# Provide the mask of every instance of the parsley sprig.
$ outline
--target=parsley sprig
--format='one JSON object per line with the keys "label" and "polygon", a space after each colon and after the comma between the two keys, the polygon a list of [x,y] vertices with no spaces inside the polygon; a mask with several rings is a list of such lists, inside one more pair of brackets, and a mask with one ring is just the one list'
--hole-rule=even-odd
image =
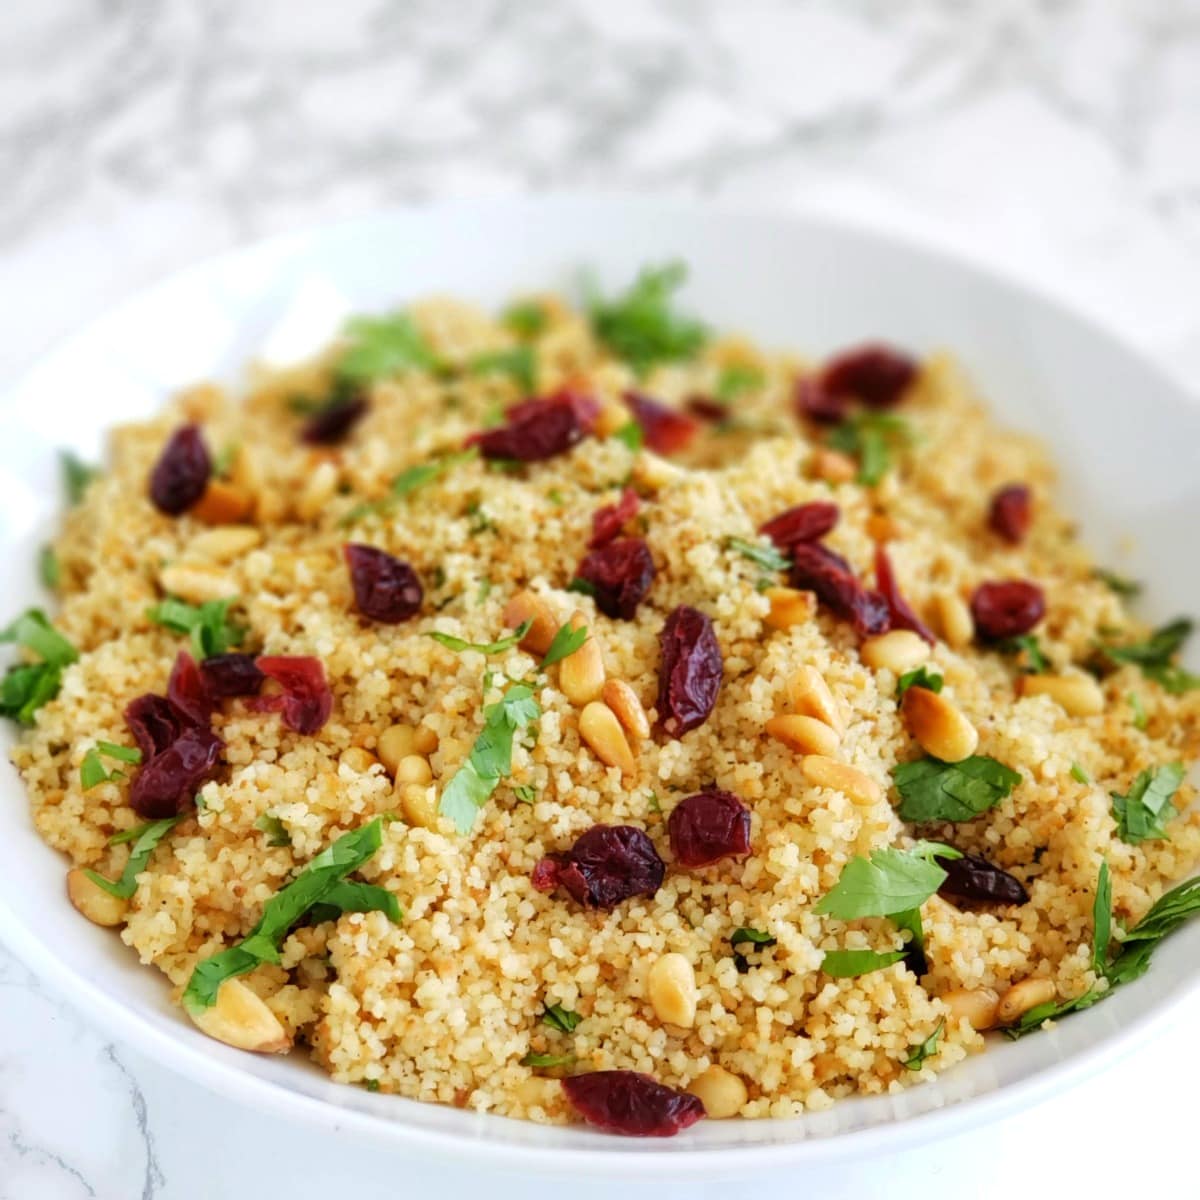
{"label": "parsley sprig", "polygon": [[29,609],[0,632],[0,643],[13,643],[37,657],[39,661],[14,664],[0,682],[0,714],[23,724],[32,724],[34,712],[59,693],[64,668],[77,660],[78,653],[68,640],[59,633],[39,609]]}
{"label": "parsley sprig", "polygon": [[410,316],[402,312],[380,317],[364,316],[352,318],[345,327],[346,348],[337,361],[335,372],[339,379],[356,384],[363,384],[399,374],[406,370],[432,370],[436,364],[435,356]]}
{"label": "parsley sprig", "polygon": [[1019,773],[989,756],[975,755],[955,763],[946,763],[930,757],[899,765],[893,770],[893,781],[902,801],[898,812],[902,819],[913,822],[948,821],[968,821],[993,807],[1009,794],[1022,779]]}
{"label": "parsley sprig", "polygon": [[84,872],[90,880],[114,897],[128,900],[135,894],[137,883],[137,875],[144,871],[154,850],[171,829],[181,820],[180,815],[148,823],[110,838],[110,844],[132,841],[133,845],[121,876],[114,882],[89,869]]}
{"label": "parsley sprig", "polygon": [[124,777],[122,772],[116,769],[111,770],[105,767],[101,757],[106,757],[128,764],[139,764],[142,760],[142,753],[138,748],[127,747],[101,740],[92,748],[87,751],[81,765],[81,787],[85,792],[101,783]]}
{"label": "parsley sprig", "polygon": [[234,647],[242,645],[247,629],[233,622],[229,616],[230,609],[239,602],[236,597],[194,605],[173,597],[169,597],[147,610],[148,619],[174,632],[189,635],[195,656],[201,660],[225,653]]}
{"label": "parsley sprig", "polygon": [[473,651],[489,656],[506,652],[518,644],[529,631],[533,623],[531,618],[519,625],[512,633],[490,643],[473,643],[453,635],[438,631],[430,631],[425,635],[456,652]]}
{"label": "parsley sprig", "polygon": [[1137,845],[1146,840],[1168,838],[1164,822],[1177,814],[1171,802],[1186,774],[1181,763],[1172,763],[1153,769],[1147,769],[1140,772],[1126,794],[1112,793],[1112,811],[1119,838],[1128,844]]}
{"label": "parsley sprig", "polygon": [[826,441],[830,447],[856,458],[859,464],[857,481],[867,486],[877,485],[892,465],[892,452],[897,446],[911,444],[913,437],[910,426],[904,419],[892,414],[869,411],[854,414],[831,431]]}
{"label": "parsley sprig", "polygon": [[378,500],[361,502],[350,509],[339,521],[339,526],[345,528],[370,515],[383,515],[389,512],[400,502],[422,488],[436,481],[454,467],[478,457],[477,447],[469,447],[463,450],[452,452],[406,468],[393,478],[387,495]]}
{"label": "parsley sprig", "polygon": [[1112,662],[1119,664],[1133,664],[1139,667],[1146,678],[1158,683],[1171,694],[1180,694],[1200,687],[1200,675],[1193,674],[1172,661],[1193,631],[1194,622],[1187,618],[1177,618],[1156,630],[1145,641],[1120,644],[1100,644],[1098,648],[1102,655]]}

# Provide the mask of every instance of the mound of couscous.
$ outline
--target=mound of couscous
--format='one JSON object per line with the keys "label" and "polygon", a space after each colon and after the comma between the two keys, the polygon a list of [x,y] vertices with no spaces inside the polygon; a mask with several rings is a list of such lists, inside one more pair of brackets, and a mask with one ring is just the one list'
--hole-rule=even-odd
{"label": "mound of couscous", "polygon": [[197,386],[152,421],[115,430],[102,470],[72,469],[78,495],[42,565],[61,603],[52,623],[29,612],[7,632],[23,649],[3,685],[2,711],[30,726],[13,753],[42,836],[69,857],[71,901],[162,972],[203,1031],[249,1051],[304,1049],[339,1081],[414,1098],[555,1123],[579,1117],[625,1133],[671,1133],[701,1116],[784,1117],[929,1078],[985,1046],[984,1029],[1022,1033],[1104,995],[1142,970],[1151,949],[1193,906],[1187,887],[1140,919],[1200,859],[1200,830],[1183,770],[1196,753],[1200,696],[1175,658],[1189,623],[1150,630],[1129,612],[1130,583],[1096,567],[1053,502],[1053,472],[1036,441],[994,426],[952,361],[871,345],[813,364],[709,331],[673,308],[671,271],[646,272],[625,295],[575,311],[557,296],[531,296],[496,317],[446,298],[350,323],[342,339],[305,369],[251,378],[244,400]]}

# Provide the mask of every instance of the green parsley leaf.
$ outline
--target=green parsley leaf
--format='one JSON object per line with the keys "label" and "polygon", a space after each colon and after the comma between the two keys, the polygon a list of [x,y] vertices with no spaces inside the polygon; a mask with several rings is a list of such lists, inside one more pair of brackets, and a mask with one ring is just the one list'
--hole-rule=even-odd
{"label": "green parsley leaf", "polygon": [[64,485],[69,504],[73,507],[80,502],[88,485],[99,475],[99,468],[84,462],[69,451],[61,451],[60,456]]}
{"label": "green parsley leaf", "polygon": [[228,477],[240,450],[240,444],[236,442],[230,442],[223,447],[213,460],[212,470],[213,476],[219,479]]}
{"label": "green parsley leaf", "polygon": [[659,268],[644,268],[626,292],[613,300],[604,300],[594,293],[588,297],[588,310],[594,333],[616,356],[628,362],[639,376],[644,375],[655,363],[691,359],[707,340],[707,330],[699,321],[672,312],[671,296],[684,282],[687,272],[683,263],[674,262]]}
{"label": "green parsley leaf", "polygon": [[813,911],[847,921],[870,916],[889,916],[917,908],[934,893],[946,878],[946,872],[932,860],[934,854],[955,857],[960,853],[939,843],[921,842],[907,851],[889,847],[874,850],[868,859],[856,855],[843,869],[837,883],[819,902]]}
{"label": "green parsley leaf", "polygon": [[1112,793],[1113,804],[1112,811],[1119,838],[1128,844],[1137,845],[1146,840],[1168,838],[1164,823],[1178,814],[1170,802],[1183,780],[1185,772],[1181,763],[1172,763],[1150,770],[1140,771],[1127,794]]}
{"label": "green parsley leaf", "polygon": [[141,751],[135,748],[131,748],[100,740],[95,747],[88,750],[81,765],[81,786],[85,792],[101,783],[123,777],[120,771],[106,769],[102,761],[101,755],[126,763],[137,764],[142,761]]}
{"label": "green parsley leaf", "polygon": [[523,683],[512,685],[497,702],[483,708],[484,726],[477,738],[467,759],[451,778],[442,792],[438,811],[452,820],[460,835],[470,832],[479,809],[487,802],[501,779],[511,773],[511,756],[514,734],[540,718],[541,710],[529,686]]}
{"label": "green parsley leaf", "polygon": [[535,802],[537,797],[537,791],[532,785],[515,785],[511,788],[518,802],[532,806]]}
{"label": "green parsley leaf", "polygon": [[473,643],[452,635],[438,631],[427,632],[427,636],[454,651],[461,652],[469,650],[478,652],[488,656],[502,653],[513,648],[525,637],[532,625],[532,618],[524,622],[512,633],[491,643]]}
{"label": "green parsley leaf", "polygon": [[344,913],[384,912],[394,924],[403,920],[403,911],[395,895],[383,887],[353,880],[344,880],[333,885],[309,910],[308,919],[315,924],[335,920]]}
{"label": "green parsley leaf", "polygon": [[1139,730],[1145,731],[1148,723],[1148,716],[1140,696],[1136,693],[1131,691],[1127,696],[1127,700],[1133,713],[1133,725]]}
{"label": "green parsley leaf", "polygon": [[106,756],[128,764],[140,764],[142,760],[142,752],[137,748],[124,746],[101,740],[97,742],[97,749]]}
{"label": "green parsley leaf", "polygon": [[911,687],[923,688],[939,694],[944,686],[944,679],[942,675],[929,671],[924,664],[914,669],[904,673],[899,678],[897,684],[896,698],[899,702]]}
{"label": "green parsley leaf", "polygon": [[1164,894],[1132,929],[1118,935],[1122,948],[1107,968],[1106,975],[1113,987],[1132,981],[1146,972],[1154,949],[1190,917],[1200,911],[1200,875],[1175,887]]}
{"label": "green parsley leaf", "polygon": [[354,383],[361,384],[393,376],[410,369],[429,370],[435,366],[435,358],[414,322],[407,314],[397,313],[389,316],[352,318],[346,325],[345,334],[348,344],[338,361],[335,370],[340,379]]}
{"label": "green parsley leaf", "polygon": [[571,1067],[576,1060],[574,1055],[541,1054],[530,1052],[520,1060],[520,1065],[535,1068]]}
{"label": "green parsley leaf", "polygon": [[777,944],[777,938],[765,932],[751,927],[739,927],[734,930],[729,939],[731,945],[736,946],[745,943],[762,946],[768,946]]}
{"label": "green parsley leaf", "polygon": [[1142,584],[1107,569],[1097,567],[1093,569],[1092,576],[1106,584],[1115,594],[1128,598],[1136,597],[1142,590]]}
{"label": "green parsley leaf", "polygon": [[365,501],[353,507],[339,520],[339,527],[345,528],[356,523],[365,516],[386,514],[399,502],[418,490],[434,482],[455,466],[478,457],[478,448],[473,446],[406,468],[393,478],[388,495],[377,501]]}
{"label": "green parsley leaf", "polygon": [[1022,670],[1028,674],[1039,674],[1047,671],[1049,664],[1036,636],[1031,634],[1025,634],[1004,640],[996,645],[999,652],[1015,655],[1024,655]]}
{"label": "green parsley leaf", "polygon": [[640,452],[644,444],[644,431],[638,421],[632,420],[617,429],[611,436],[621,441],[634,453]]}
{"label": "green parsley leaf", "polygon": [[57,554],[53,546],[46,544],[40,548],[38,558],[38,569],[40,580],[46,588],[52,591],[57,590],[61,581],[61,569]]}
{"label": "green parsley leaf", "polygon": [[501,373],[509,375],[524,395],[532,395],[536,390],[536,377],[537,365],[533,349],[526,344],[507,349],[483,352],[470,360],[469,368],[473,374]]}
{"label": "green parsley leaf", "polygon": [[857,482],[870,486],[877,485],[891,466],[891,450],[896,445],[912,442],[911,429],[906,421],[891,414],[867,411],[855,414],[833,429],[826,440],[829,446],[857,458],[859,463]]}
{"label": "green parsley leaf", "polygon": [[930,757],[899,765],[893,771],[893,781],[902,799],[899,814],[905,821],[967,821],[990,809],[1010,794],[1014,786],[1021,782],[1020,774],[993,758],[976,755],[955,763],[945,763]]}
{"label": "green parsley leaf", "polygon": [[582,626],[574,629],[569,622],[563,624],[557,631],[540,665],[544,669],[556,663],[572,654],[585,644],[589,635],[588,626]]}
{"label": "green parsley leaf", "polygon": [[1112,895],[1111,878],[1107,861],[1102,860],[1099,872],[1093,907],[1093,928],[1092,949],[1093,969],[1097,975],[1104,975],[1107,969],[1108,949],[1112,934]]}
{"label": "green parsley leaf", "polygon": [[723,368],[719,375],[716,387],[716,400],[725,405],[729,405],[745,393],[756,391],[763,386],[765,379],[764,373],[758,367],[742,364],[734,364]]}
{"label": "green parsley leaf", "polygon": [[[313,906],[323,902],[330,903],[329,893],[351,873],[361,867],[382,845],[382,820],[377,818],[360,828],[345,834],[311,860],[293,879],[266,902],[259,920],[245,939],[196,964],[183,996],[184,1007],[194,1015],[215,1004],[221,983],[227,979],[247,974],[263,962],[279,962],[279,948],[290,930]],[[333,895],[346,899],[345,891]]]}
{"label": "green parsley leaf", "polygon": [[555,1003],[546,1006],[542,1019],[542,1023],[554,1029],[567,1034],[573,1033],[583,1018],[578,1013],[565,1009],[562,1005]]}
{"label": "green parsley leaf", "polygon": [[267,846],[272,847],[291,846],[291,839],[281,819],[273,814],[264,814],[255,821],[255,828],[267,834]]}
{"label": "green parsley leaf", "polygon": [[751,561],[767,570],[780,572],[788,570],[791,565],[790,560],[772,545],[765,545],[730,536],[724,540],[724,546],[728,549],[735,551]]}
{"label": "green parsley leaf", "polygon": [[0,683],[0,716],[6,716],[22,724],[31,724],[35,711],[58,694],[63,668],[77,660],[77,652],[67,639],[57,632],[39,609],[29,609],[4,630],[0,630],[0,643],[14,643],[39,657],[41,661],[34,663],[20,663],[10,667]]}
{"label": "green parsley leaf", "polygon": [[544,329],[548,319],[545,309],[535,301],[520,301],[512,304],[505,309],[501,316],[501,322],[519,337],[530,339],[536,338]]}
{"label": "green parsley leaf", "polygon": [[656,792],[652,790],[648,793],[647,802],[647,806],[650,813],[655,814],[661,814],[663,810],[661,802]]}
{"label": "green parsley leaf", "polygon": [[1080,783],[1086,785],[1091,783],[1091,778],[1081,765],[1077,762],[1073,762],[1070,769],[1070,773],[1075,780]]}
{"label": "green parsley leaf", "polygon": [[938,1024],[926,1040],[912,1048],[908,1058],[904,1059],[902,1065],[907,1069],[915,1071],[920,1070],[924,1062],[937,1053],[940,1040],[944,1031],[945,1022],[943,1018]]}
{"label": "green parsley leaf", "polygon": [[[91,870],[86,870],[85,874],[92,882],[117,898],[128,899],[134,895],[137,885],[137,875],[144,871],[154,850],[163,838],[182,818],[177,816],[148,823],[136,829],[119,836],[122,841],[133,841],[131,852],[120,877],[117,881],[111,881]],[[117,844],[111,838],[109,844]]]}
{"label": "green parsley leaf", "polygon": [[569,592],[573,592],[590,596],[594,598],[597,590],[594,584],[587,580],[579,577],[575,577],[568,584],[566,590]]}
{"label": "green parsley leaf", "polygon": [[546,494],[548,500],[556,506],[562,506],[565,502],[565,498],[560,489],[555,488],[551,488]]}
{"label": "green parsley leaf", "polygon": [[471,516],[473,519],[468,531],[472,535],[490,531],[497,531],[498,527],[496,523],[483,508],[481,501],[475,500],[470,503],[465,510],[467,515]]}
{"label": "green parsley leaf", "polygon": [[905,951],[878,952],[865,949],[851,949],[825,952],[820,970],[834,978],[854,978],[887,967],[905,958]]}
{"label": "green parsley leaf", "polygon": [[78,655],[72,644],[54,628],[40,609],[29,609],[0,632],[0,643],[13,643],[35,654],[44,662],[54,667],[63,667],[77,661]]}
{"label": "green parsley leaf", "polygon": [[363,1083],[368,1092],[377,1093],[380,1089],[380,1082],[376,1079],[368,1079]]}
{"label": "green parsley leaf", "polygon": [[245,627],[234,624],[228,617],[229,610],[239,601],[236,597],[208,602],[195,606],[173,597],[169,597],[147,610],[148,618],[176,633],[189,635],[195,656],[200,660],[225,653],[233,647],[241,645],[246,632]]}
{"label": "green parsley leaf", "polygon": [[1098,649],[1111,661],[1121,664],[1131,663],[1139,666],[1144,676],[1161,684],[1169,693],[1178,694],[1200,687],[1200,677],[1171,662],[1191,634],[1194,624],[1189,618],[1178,618],[1154,631],[1146,640],[1123,645],[1101,644]]}

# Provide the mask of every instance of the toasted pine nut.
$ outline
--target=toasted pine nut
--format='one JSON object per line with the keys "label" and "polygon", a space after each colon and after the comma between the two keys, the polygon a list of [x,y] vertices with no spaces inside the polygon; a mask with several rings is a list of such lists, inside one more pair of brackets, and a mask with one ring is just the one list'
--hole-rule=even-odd
{"label": "toasted pine nut", "polygon": [[210,479],[202,496],[189,511],[190,515],[207,524],[216,525],[235,524],[248,518],[254,509],[254,497],[236,484],[218,479]]}
{"label": "toasted pine nut", "polygon": [[[602,652],[594,631],[589,629],[587,640],[575,651],[561,661],[559,669],[559,684],[562,691],[572,703],[582,706],[597,699],[601,694],[605,680],[605,670]],[[587,620],[582,611],[575,611],[568,625],[574,631],[586,626]]]}
{"label": "toasted pine nut", "polygon": [[858,468],[854,459],[839,451],[819,447],[814,449],[809,460],[810,468],[813,476],[831,483],[849,482],[857,478]]}
{"label": "toasted pine nut", "polygon": [[516,629],[527,620],[532,621],[531,626],[519,644],[521,648],[540,656],[548,651],[559,626],[552,613],[543,600],[530,591],[522,591],[515,594],[506,605],[502,615],[505,626]]}
{"label": "toasted pine nut", "polygon": [[817,609],[817,601],[814,592],[786,587],[770,587],[764,593],[770,604],[770,609],[765,619],[765,623],[772,628],[781,630],[810,621],[815,616]]}
{"label": "toasted pine nut", "polygon": [[875,670],[888,670],[897,677],[919,666],[929,659],[930,651],[928,644],[917,634],[909,630],[894,630],[864,641],[860,649],[860,655],[864,663]]}
{"label": "toasted pine nut", "polygon": [[632,482],[640,492],[656,493],[685,477],[684,469],[654,452],[644,450],[634,461]]}
{"label": "toasted pine nut", "polygon": [[433,778],[432,769],[427,759],[419,754],[411,754],[403,757],[397,765],[394,778],[397,785],[414,784],[428,785]]}
{"label": "toasted pine nut", "polygon": [[964,1019],[973,1029],[980,1031],[992,1028],[996,1023],[998,998],[993,989],[982,988],[978,989],[957,989],[940,996],[949,1010],[951,1022],[956,1023]]}
{"label": "toasted pine nut", "polygon": [[1047,695],[1062,707],[1065,712],[1072,716],[1088,716],[1100,714],[1104,708],[1104,694],[1096,681],[1089,675],[1081,673],[1068,675],[1040,674],[1022,676],[1018,683],[1018,690],[1022,696]]}
{"label": "toasted pine nut", "polygon": [[352,770],[358,773],[366,773],[370,768],[378,763],[379,759],[369,751],[361,747],[352,746],[343,751],[339,757],[339,762],[347,766]]}
{"label": "toasted pine nut", "polygon": [[998,1024],[1003,1025],[1011,1024],[1036,1007],[1054,1000],[1058,992],[1053,981],[1045,978],[1031,977],[1014,984],[1000,996],[996,1013]]}
{"label": "toasted pine nut", "polygon": [[112,895],[91,880],[81,868],[73,868],[67,873],[66,882],[68,897],[74,908],[94,924],[106,927],[118,926],[124,922],[129,905],[129,901]]}
{"label": "toasted pine nut", "polygon": [[159,573],[159,582],[164,591],[191,603],[198,603],[236,597],[238,589],[232,578],[225,572],[209,565],[178,562],[162,568]]}
{"label": "toasted pine nut", "polygon": [[806,778],[814,785],[840,791],[855,803],[864,806],[873,805],[881,799],[882,793],[879,784],[857,769],[826,756],[811,753],[802,759],[801,767]]}
{"label": "toasted pine nut", "polygon": [[836,731],[826,723],[808,715],[794,714],[776,715],[767,721],[765,727],[767,733],[798,753],[830,756],[836,753],[840,740]]}
{"label": "toasted pine nut", "polygon": [[935,596],[934,607],[943,638],[951,648],[960,649],[970,644],[974,637],[974,622],[969,607],[960,595],[951,591],[944,591]]}
{"label": "toasted pine nut", "polygon": [[432,754],[438,749],[440,737],[435,730],[425,725],[418,725],[414,733],[413,746],[414,751],[427,756]]}
{"label": "toasted pine nut", "polygon": [[417,783],[407,783],[400,786],[401,810],[406,822],[410,825],[427,829],[436,829],[438,821],[438,805],[434,789],[430,786]]}
{"label": "toasted pine nut", "polygon": [[978,745],[978,731],[954,703],[941,694],[922,687],[911,687],[905,693],[902,703],[902,710],[909,731],[927,753],[944,762],[959,762],[973,754]]}
{"label": "toasted pine nut", "polygon": [[661,956],[651,967],[647,977],[647,991],[652,1007],[661,1021],[688,1029],[694,1025],[697,1003],[697,993],[694,969],[686,957],[679,953],[671,952]]}
{"label": "toasted pine nut", "polygon": [[399,763],[406,757],[415,752],[415,731],[410,725],[396,724],[383,731],[377,741],[376,753],[390,775],[395,778]]}
{"label": "toasted pine nut", "polygon": [[598,757],[605,765],[619,767],[625,775],[636,774],[636,761],[620,723],[611,709],[601,701],[592,701],[584,707],[579,720],[580,735]]}
{"label": "toasted pine nut", "polygon": [[826,723],[840,735],[846,731],[840,708],[823,677],[818,670],[810,665],[803,665],[788,680],[787,690],[790,704],[796,712],[814,717]]}
{"label": "toasted pine nut", "polygon": [[297,514],[301,520],[308,521],[316,519],[335,494],[339,478],[339,469],[333,461],[325,460],[317,465],[310,475],[295,505]]}
{"label": "toasted pine nut", "polygon": [[188,552],[214,561],[226,561],[238,558],[260,544],[263,536],[260,530],[251,526],[223,525],[201,532],[192,538],[188,546]]}
{"label": "toasted pine nut", "polygon": [[279,1020],[266,1004],[255,992],[239,979],[231,978],[220,985],[215,1004],[198,1012],[188,1012],[195,1024],[208,1036],[239,1049],[265,1053],[280,1053],[291,1049],[292,1042]]}
{"label": "toasted pine nut", "polygon": [[650,736],[651,730],[649,719],[635,691],[626,681],[617,679],[607,679],[602,690],[602,697],[607,706],[611,709],[627,732],[636,738],[644,739]]}
{"label": "toasted pine nut", "polygon": [[746,1086],[742,1079],[719,1065],[714,1064],[691,1082],[686,1090],[701,1100],[707,1117],[711,1119],[726,1119],[737,1115],[747,1102],[748,1094]]}

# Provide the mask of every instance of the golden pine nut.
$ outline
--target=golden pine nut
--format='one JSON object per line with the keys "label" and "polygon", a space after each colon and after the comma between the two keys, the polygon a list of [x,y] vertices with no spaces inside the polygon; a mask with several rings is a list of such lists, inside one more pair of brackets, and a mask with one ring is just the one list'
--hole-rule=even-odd
{"label": "golden pine nut", "polygon": [[604,765],[618,767],[626,775],[636,774],[636,761],[620,723],[611,709],[601,701],[592,701],[584,707],[579,720],[580,735]]}
{"label": "golden pine nut", "polygon": [[433,776],[432,769],[427,759],[419,754],[411,754],[403,757],[397,765],[394,778],[397,785],[415,784],[426,785],[432,782]]}
{"label": "golden pine nut", "polygon": [[617,679],[607,679],[602,690],[602,697],[607,706],[611,709],[627,732],[636,738],[644,739],[650,736],[651,728],[648,716],[635,691],[626,681]]}
{"label": "golden pine nut", "polygon": [[956,989],[940,997],[948,1008],[951,1022],[956,1023],[965,1019],[972,1028],[978,1031],[990,1029],[996,1025],[998,999],[997,995],[992,989],[983,988],[979,989]]}
{"label": "golden pine nut", "polygon": [[519,644],[522,649],[538,655],[543,655],[548,651],[559,626],[548,606],[541,598],[528,591],[522,591],[515,594],[505,606],[502,619],[507,627],[516,629],[527,621],[532,621],[532,625]]}
{"label": "golden pine nut", "polygon": [[403,724],[397,724],[391,726],[380,734],[377,743],[376,753],[387,771],[394,779],[400,762],[408,756],[416,752],[414,728]]}
{"label": "golden pine nut", "polygon": [[715,1063],[689,1084],[686,1090],[701,1100],[707,1117],[711,1119],[725,1119],[737,1116],[748,1100],[747,1087],[741,1078]]}
{"label": "golden pine nut", "polygon": [[957,593],[950,591],[945,591],[935,596],[934,607],[938,623],[943,637],[947,644],[955,649],[961,649],[969,645],[974,637],[974,621],[966,601]]}
{"label": "golden pine nut", "polygon": [[[605,680],[605,670],[602,652],[594,631],[589,629],[587,640],[575,651],[562,660],[559,667],[559,684],[562,691],[572,703],[581,706],[598,699],[601,694]],[[575,611],[568,625],[573,631],[587,626],[587,619],[581,611]]]}
{"label": "golden pine nut", "polygon": [[339,469],[333,462],[326,460],[317,465],[309,477],[296,503],[297,514],[301,520],[308,521],[316,519],[335,494],[339,478]]}
{"label": "golden pine nut", "polygon": [[197,534],[188,545],[188,553],[214,561],[229,561],[237,558],[258,546],[262,540],[262,531],[250,526],[229,525],[216,527]]}
{"label": "golden pine nut", "polygon": [[797,713],[812,716],[826,723],[840,735],[846,731],[840,708],[822,675],[812,665],[804,665],[797,670],[788,681],[788,696],[790,705]]}
{"label": "golden pine nut", "polygon": [[81,868],[74,868],[67,873],[66,882],[68,897],[74,908],[94,924],[106,927],[114,927],[124,922],[129,906],[129,901],[112,895],[91,880]]}
{"label": "golden pine nut", "polygon": [[810,621],[815,616],[817,609],[816,595],[810,591],[784,587],[770,587],[764,593],[770,605],[770,609],[765,619],[765,623],[772,628],[781,630]]}
{"label": "golden pine nut", "polygon": [[918,635],[910,630],[894,630],[867,640],[861,645],[860,654],[863,662],[874,670],[888,670],[897,677],[916,668],[928,660],[930,653],[929,645]]}
{"label": "golden pine nut", "polygon": [[944,762],[959,762],[973,754],[978,745],[978,733],[975,727],[957,707],[943,695],[921,687],[911,687],[905,693],[902,703],[902,711],[909,731],[927,753]]}
{"label": "golden pine nut", "polygon": [[858,466],[852,457],[835,450],[819,447],[814,449],[809,461],[812,475],[831,483],[841,483],[853,481],[858,474]]}
{"label": "golden pine nut", "polygon": [[997,1007],[997,1022],[1001,1025],[1009,1025],[1016,1021],[1037,1006],[1050,1002],[1056,998],[1057,990],[1053,981],[1045,978],[1031,977],[1014,984],[1001,995]]}
{"label": "golden pine nut", "polygon": [[408,825],[432,830],[437,828],[438,820],[438,804],[434,789],[430,786],[417,783],[408,783],[400,785],[401,811]]}
{"label": "golden pine nut", "polygon": [[195,1024],[208,1036],[236,1048],[263,1053],[281,1053],[291,1048],[291,1039],[276,1016],[261,998],[239,979],[231,978],[220,985],[215,1004],[196,1013],[188,1012]]}
{"label": "golden pine nut", "polygon": [[810,753],[801,760],[802,771],[811,784],[842,792],[853,802],[862,806],[874,805],[882,798],[882,791],[876,782],[857,769],[826,756]]}
{"label": "golden pine nut", "polygon": [[1021,696],[1048,695],[1070,716],[1090,716],[1100,714],[1104,708],[1104,694],[1097,682],[1089,675],[1081,673],[1068,675],[1041,674],[1021,676],[1017,686]]}
{"label": "golden pine nut", "polygon": [[413,740],[413,751],[427,756],[435,752],[439,745],[439,736],[436,731],[426,725],[420,725],[415,730]]}
{"label": "golden pine nut", "polygon": [[694,969],[688,959],[681,954],[672,952],[662,955],[651,968],[647,977],[647,993],[656,1014],[663,1022],[685,1028],[691,1028],[695,1021],[697,1002],[697,992]]}
{"label": "golden pine nut", "polygon": [[798,714],[786,714],[773,717],[766,722],[765,729],[772,736],[797,753],[830,756],[836,753],[840,740],[836,731],[824,722],[810,716]]}
{"label": "golden pine nut", "polygon": [[366,773],[370,768],[378,763],[379,759],[373,754],[364,748],[352,746],[343,751],[339,758],[339,762],[346,765],[352,770],[359,773]]}
{"label": "golden pine nut", "polygon": [[236,597],[238,590],[235,582],[227,573],[209,565],[178,562],[164,567],[159,572],[158,580],[164,591],[171,595],[195,604]]}

